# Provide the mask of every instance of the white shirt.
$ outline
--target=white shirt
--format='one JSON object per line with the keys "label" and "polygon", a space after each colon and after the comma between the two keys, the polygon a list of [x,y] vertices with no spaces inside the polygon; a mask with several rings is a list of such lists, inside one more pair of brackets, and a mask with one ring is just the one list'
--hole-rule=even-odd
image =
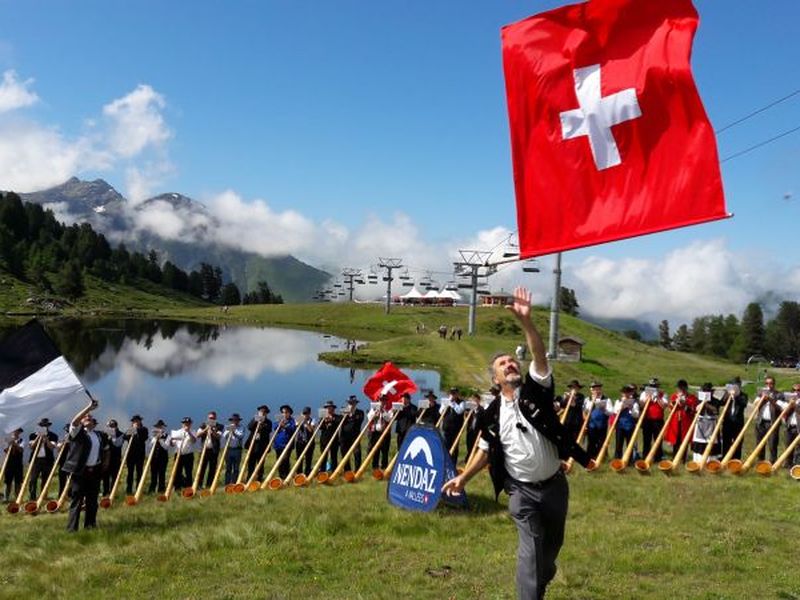
{"label": "white shirt", "polygon": [[171,431],[171,437],[172,441],[178,448],[181,455],[186,455],[194,452],[194,447],[195,437],[191,431],[181,429],[176,431]]}
{"label": "white shirt", "polygon": [[447,397],[449,398],[444,399],[440,407],[439,414],[441,415],[445,413],[448,408],[452,409],[455,414],[460,415],[464,413],[465,409],[465,403],[462,398],[462,402],[455,402],[451,396]]}
{"label": "white shirt", "polygon": [[[518,388],[511,399],[501,395],[499,411],[500,441],[504,452],[506,469],[510,477],[520,481],[533,483],[546,480],[553,476],[561,467],[556,446],[546,438],[524,418],[518,406],[520,389]],[[537,374],[532,361],[529,370],[530,376],[538,383],[544,386],[551,385],[552,371],[550,370],[542,377]],[[481,438],[478,447],[486,453],[489,449],[489,442]],[[525,431],[517,428],[518,422],[524,427]]]}
{"label": "white shirt", "polygon": [[[384,424],[384,420],[387,424],[390,421],[392,416],[391,411],[377,411],[371,409],[369,410],[367,420],[372,422],[373,431],[382,431]],[[378,413],[380,412],[380,416],[373,421],[372,420]]]}
{"label": "white shirt", "polygon": [[588,397],[584,399],[583,410],[585,412],[590,412],[596,408],[604,410],[607,415],[612,414],[614,409],[611,400],[602,396],[595,399]]}
{"label": "white shirt", "polygon": [[[630,407],[630,414],[634,419],[638,418],[640,411],[639,406],[635,399],[629,399],[628,402],[632,403]],[[615,402],[614,407],[614,414],[620,414],[624,407],[623,399],[620,399]]]}
{"label": "white shirt", "polygon": [[[86,467],[92,467],[97,466],[100,462],[101,439],[99,433],[95,431],[88,431],[87,429],[86,433],[88,436],[91,444],[89,453],[86,462]],[[72,440],[77,436],[78,432],[83,429],[82,425],[70,425],[69,432],[69,436]]]}
{"label": "white shirt", "polygon": [[227,444],[227,437],[233,436],[230,442],[229,448],[240,448],[242,445],[242,440],[244,436],[244,427],[240,425],[232,429],[226,428],[223,434],[223,438]]}

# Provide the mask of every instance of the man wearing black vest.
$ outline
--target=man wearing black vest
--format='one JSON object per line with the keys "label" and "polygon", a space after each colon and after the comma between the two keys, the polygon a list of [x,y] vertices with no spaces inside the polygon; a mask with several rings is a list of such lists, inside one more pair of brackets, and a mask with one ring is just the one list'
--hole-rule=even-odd
{"label": "man wearing black vest", "polygon": [[523,288],[516,288],[514,295],[514,304],[508,307],[522,325],[532,357],[529,371],[523,379],[519,363],[511,353],[499,353],[491,360],[492,381],[501,387],[501,397],[484,411],[480,420],[481,438],[476,456],[464,472],[446,483],[443,490],[450,494],[459,494],[470,479],[488,464],[496,495],[503,489],[509,494],[509,511],[518,529],[519,541],[517,561],[517,592],[520,599],[541,599],[556,572],[556,560],[563,541],[568,502],[568,486],[560,462],[571,456],[586,468],[592,462],[587,453],[570,438],[567,431],[560,423],[554,409],[554,385],[543,342],[531,319],[531,293]]}
{"label": "man wearing black vest", "polygon": [[[355,395],[351,395],[347,402],[347,409],[343,415],[344,421],[341,427],[340,436],[340,444],[342,455],[348,452],[358,436],[361,430],[365,417],[364,411],[357,408],[358,400]],[[362,460],[360,441],[354,450],[353,455],[355,466],[354,470],[359,470]],[[350,461],[348,460],[344,470],[350,471]]]}
{"label": "man wearing black vest", "polygon": [[[57,448],[59,441],[58,435],[48,430],[52,425],[49,419],[43,417],[38,424],[38,427],[35,433],[31,433],[29,437],[29,445],[31,448],[31,455],[30,459],[34,464],[29,484],[30,500],[36,500],[38,495],[37,483],[40,479],[43,487],[49,474],[52,469],[55,459],[54,450]],[[41,440],[38,445],[38,449],[34,457],[33,449],[37,447],[37,440]]]}
{"label": "man wearing black vest", "polygon": [[[325,460],[331,471],[337,469],[340,446],[341,431],[336,439],[333,437],[336,433],[343,416],[336,414],[336,405],[333,401],[329,400],[323,406],[326,411],[326,416],[322,419],[320,427],[320,448],[322,453],[330,445],[327,456]],[[322,470],[326,471],[328,470],[324,464]]]}
{"label": "man wearing black vest", "polygon": [[399,412],[395,421],[395,428],[397,440],[397,449],[401,447],[405,437],[410,428],[416,424],[416,420],[418,416],[418,407],[411,402],[411,397],[409,393],[403,393],[402,398],[403,407]]}
{"label": "man wearing black vest", "polygon": [[103,473],[102,480],[103,495],[108,497],[121,467],[122,448],[124,441],[124,434],[118,427],[117,420],[111,419],[107,424],[107,435],[109,439],[110,458],[108,469]]}
{"label": "man wearing black vest", "polygon": [[224,430],[224,426],[217,422],[217,415],[216,411],[210,411],[207,416],[207,421],[201,424],[197,432],[196,436],[202,443],[201,450],[205,446],[205,452],[204,459],[199,466],[199,486],[203,486],[204,476],[206,481],[205,487],[210,488],[216,473],[221,445],[220,441]]}
{"label": "man wearing black vest", "polygon": [[85,506],[84,528],[88,529],[96,527],[96,519],[102,464],[103,451],[107,451],[108,439],[104,433],[95,431],[96,421],[89,412],[97,407],[98,403],[94,400],[72,420],[69,430],[70,443],[67,459],[62,470],[72,474],[70,505],[67,532],[78,532],[81,508]]}
{"label": "man wearing black vest", "polygon": [[[722,452],[727,453],[744,426],[745,418],[745,411],[749,402],[749,396],[741,390],[741,379],[737,376],[731,380],[727,386],[727,394],[732,395],[732,400],[729,409],[724,417],[721,434],[722,438]],[[742,446],[740,443],[731,457],[740,461],[742,452]]]}
{"label": "man wearing black vest", "polygon": [[146,449],[145,447],[148,440],[148,429],[142,425],[142,420],[141,416],[137,414],[131,418],[131,426],[124,435],[124,439],[130,443],[131,447],[126,459],[127,472],[126,485],[126,492],[129,496],[133,494],[143,475],[143,466],[145,461]]}
{"label": "man wearing black vest", "polygon": [[[246,447],[250,449],[247,458],[247,478],[252,477],[254,471],[269,443],[271,436],[273,425],[269,418],[270,410],[267,405],[260,405],[257,409],[255,416],[251,419],[248,425],[249,436],[246,442]],[[257,481],[263,481],[264,469],[263,464],[258,468]]]}
{"label": "man wearing black vest", "polygon": [[[442,426],[442,431],[445,443],[445,448],[449,451],[453,445],[464,423],[465,417],[465,405],[463,400],[460,395],[458,388],[454,387],[450,389],[449,396],[445,402],[443,402],[440,411],[443,415]],[[454,464],[458,463],[459,448],[456,446],[451,455]]]}

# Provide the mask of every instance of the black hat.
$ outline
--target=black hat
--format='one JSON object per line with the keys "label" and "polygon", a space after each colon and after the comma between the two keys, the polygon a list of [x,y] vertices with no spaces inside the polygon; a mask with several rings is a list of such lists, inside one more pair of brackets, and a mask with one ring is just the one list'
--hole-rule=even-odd
{"label": "black hat", "polygon": [[112,419],[108,421],[108,426],[114,428],[118,427],[118,424],[116,420],[114,419]]}
{"label": "black hat", "polygon": [[590,388],[604,387],[603,386],[602,382],[597,380],[593,380],[590,384]]}
{"label": "black hat", "polygon": [[166,423],[161,419],[160,419],[152,426],[158,428],[166,427]]}
{"label": "black hat", "polygon": [[142,421],[142,417],[140,415],[136,414],[132,416],[130,420],[132,422],[137,421],[141,422]]}
{"label": "black hat", "polygon": [[266,405],[261,405],[257,407],[258,412],[259,411],[263,410],[269,413],[270,411],[269,407]]}
{"label": "black hat", "polygon": [[456,387],[452,387],[449,389],[449,393],[459,393],[459,389]]}
{"label": "black hat", "polygon": [[706,392],[712,392],[713,390],[713,384],[709,382],[707,382],[702,385],[701,391]]}
{"label": "black hat", "polygon": [[191,418],[187,416],[182,418],[181,421],[182,424],[188,424],[192,423],[192,419]]}
{"label": "black hat", "polygon": [[688,384],[686,380],[682,379],[681,379],[677,381],[676,386],[676,387],[680,389],[687,390],[688,388]]}
{"label": "black hat", "polygon": [[650,386],[658,388],[660,385],[659,379],[656,377],[651,377],[648,382],[648,386]]}
{"label": "black hat", "polygon": [[635,392],[636,388],[636,386],[631,384],[626,384],[622,386],[621,391],[622,392],[624,393],[629,392]]}
{"label": "black hat", "polygon": [[401,397],[406,398],[411,398],[411,394],[407,392],[404,392],[401,396]]}
{"label": "black hat", "polygon": [[573,379],[568,383],[567,387],[569,388],[573,388],[582,389],[583,386],[580,383],[577,379]]}
{"label": "black hat", "polygon": [[322,408],[336,408],[336,406],[334,402],[330,400],[328,400],[323,406]]}
{"label": "black hat", "polygon": [[52,424],[48,418],[44,418],[39,421],[38,426],[41,427],[50,427],[53,425]]}
{"label": "black hat", "polygon": [[286,404],[283,405],[281,405],[279,409],[281,411],[288,410],[289,414],[293,414],[293,410],[292,407]]}
{"label": "black hat", "polygon": [[96,425],[97,423],[97,419],[95,417],[91,416],[89,416],[90,421],[94,424]]}
{"label": "black hat", "polygon": [[311,414],[311,407],[307,406],[303,408],[302,413],[304,415]]}
{"label": "black hat", "polygon": [[240,413],[234,413],[229,417],[228,421],[241,421],[241,416],[238,414]]}
{"label": "black hat", "polygon": [[24,432],[25,431],[21,428],[18,428],[14,430],[14,432],[19,433],[20,433],[20,434]]}
{"label": "black hat", "polygon": [[729,383],[733,385],[737,385],[741,386],[742,382],[741,378],[738,376],[736,376],[732,378]]}
{"label": "black hat", "polygon": [[354,405],[359,403],[359,402],[358,398],[354,395],[350,395],[347,401],[348,404],[350,404]]}
{"label": "black hat", "polygon": [[68,432],[70,428],[70,424],[68,423],[64,425],[63,430],[64,432]]}
{"label": "black hat", "polygon": [[428,399],[432,399],[433,400],[437,399],[437,397],[433,392],[432,390],[426,393],[424,397]]}

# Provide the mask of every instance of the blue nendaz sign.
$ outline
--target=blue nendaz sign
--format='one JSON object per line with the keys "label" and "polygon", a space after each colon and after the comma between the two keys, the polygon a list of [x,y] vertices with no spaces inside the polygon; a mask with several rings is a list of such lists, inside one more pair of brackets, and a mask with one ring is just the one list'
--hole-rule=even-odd
{"label": "blue nendaz sign", "polygon": [[392,471],[387,492],[389,501],[396,506],[409,510],[428,512],[434,510],[440,500],[456,506],[466,506],[467,501],[465,492],[458,496],[442,496],[442,485],[457,474],[441,434],[437,429],[429,425],[416,425],[409,430],[399,451],[398,459]]}

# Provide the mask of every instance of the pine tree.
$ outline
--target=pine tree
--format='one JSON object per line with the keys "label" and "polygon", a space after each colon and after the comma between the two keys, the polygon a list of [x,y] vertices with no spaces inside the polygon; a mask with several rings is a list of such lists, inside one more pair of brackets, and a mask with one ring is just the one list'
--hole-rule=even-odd
{"label": "pine tree", "polygon": [[659,342],[662,347],[671,351],[672,347],[672,340],[670,334],[669,324],[667,320],[662,320],[659,325]]}
{"label": "pine tree", "polygon": [[226,284],[223,288],[221,298],[221,304],[229,306],[233,306],[241,304],[241,297],[239,289],[233,282]]}
{"label": "pine tree", "polygon": [[53,287],[55,292],[70,299],[75,299],[83,295],[85,289],[82,271],[77,261],[72,260],[64,263],[57,275]]}
{"label": "pine tree", "polygon": [[686,324],[681,324],[676,331],[673,337],[673,346],[676,351],[683,352],[691,352],[692,348],[691,343],[691,339],[689,330]]}
{"label": "pine tree", "polygon": [[764,353],[764,346],[765,332],[762,308],[758,303],[750,303],[746,308],[742,318],[741,326],[742,336],[742,348],[745,360],[751,356]]}

